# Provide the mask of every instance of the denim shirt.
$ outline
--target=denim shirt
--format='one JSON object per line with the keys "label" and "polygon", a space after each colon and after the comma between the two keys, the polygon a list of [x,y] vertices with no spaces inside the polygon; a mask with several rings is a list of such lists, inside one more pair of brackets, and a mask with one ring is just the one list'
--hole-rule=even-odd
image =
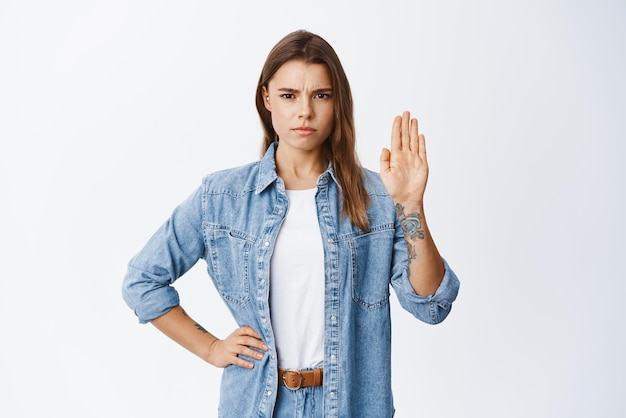
{"label": "denim shirt", "polygon": [[[225,368],[222,375],[219,417],[271,417],[276,399],[278,380],[276,349],[270,318],[269,295],[270,261],[277,235],[289,206],[282,179],[276,173],[274,146],[270,146],[262,160],[241,167],[213,173],[205,177],[201,186],[178,207],[138,254],[130,261],[123,285],[123,297],[142,323],[149,322],[179,304],[179,296],[172,284],[201,258],[205,260],[209,276],[239,326],[249,325],[258,332],[269,349],[251,370],[232,365]],[[317,180],[316,204],[323,243],[325,280],[324,409],[326,417],[391,417],[394,413],[391,386],[391,359],[390,284],[394,289],[401,306],[417,318],[427,323],[436,324],[445,319],[458,292],[459,281],[446,262],[443,280],[435,294],[427,297],[416,295],[409,281],[406,243],[394,210],[394,204],[376,173],[364,169],[365,182],[370,198],[368,211],[370,230],[366,234],[351,223],[347,216],[342,216],[342,196],[331,165]]]}

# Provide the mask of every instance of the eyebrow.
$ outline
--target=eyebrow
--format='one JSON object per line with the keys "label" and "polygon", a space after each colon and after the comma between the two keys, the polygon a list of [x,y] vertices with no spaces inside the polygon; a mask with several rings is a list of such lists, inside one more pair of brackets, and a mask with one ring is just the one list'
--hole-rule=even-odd
{"label": "eyebrow", "polygon": [[[300,91],[296,89],[288,88],[284,87],[282,88],[278,88],[277,90],[281,92],[292,93],[299,93]],[[313,93],[323,93],[332,92],[332,88],[328,87],[330,88],[322,88],[314,90]]]}

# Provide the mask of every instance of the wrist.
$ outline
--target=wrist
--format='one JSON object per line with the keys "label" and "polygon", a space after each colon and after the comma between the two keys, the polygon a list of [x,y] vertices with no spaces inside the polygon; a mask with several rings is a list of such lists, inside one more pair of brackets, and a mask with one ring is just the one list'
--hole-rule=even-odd
{"label": "wrist", "polygon": [[394,199],[394,204],[396,211],[396,215],[400,216],[401,213],[407,216],[414,213],[422,214],[424,210],[423,200],[399,200]]}
{"label": "wrist", "polygon": [[406,239],[411,241],[422,240],[426,237],[425,233],[426,229],[425,220],[423,214],[423,204],[413,202],[406,206],[405,206],[400,203],[395,203],[395,208],[396,216],[404,233]]}
{"label": "wrist", "polygon": [[206,350],[202,357],[206,362],[212,365],[217,367],[217,356],[218,346],[221,340],[215,337],[206,344]]}

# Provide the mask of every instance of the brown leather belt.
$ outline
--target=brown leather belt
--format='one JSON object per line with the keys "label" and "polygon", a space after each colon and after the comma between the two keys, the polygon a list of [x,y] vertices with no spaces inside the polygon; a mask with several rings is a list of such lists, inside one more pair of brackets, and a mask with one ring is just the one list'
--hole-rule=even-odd
{"label": "brown leather belt", "polygon": [[301,370],[285,369],[279,368],[279,380],[288,388],[295,391],[303,387],[312,387],[321,386],[323,382],[323,369],[319,368],[308,370]]}

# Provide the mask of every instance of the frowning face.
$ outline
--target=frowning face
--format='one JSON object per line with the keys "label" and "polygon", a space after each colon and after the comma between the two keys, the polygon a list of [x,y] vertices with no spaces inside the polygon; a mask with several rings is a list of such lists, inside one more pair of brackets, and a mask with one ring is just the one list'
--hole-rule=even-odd
{"label": "frowning face", "polygon": [[323,64],[308,64],[300,60],[291,60],[281,66],[268,83],[268,87],[262,89],[266,109],[270,112],[273,127],[278,136],[281,151],[313,153],[321,152],[322,145],[334,130],[334,105],[332,80],[327,66]]}

